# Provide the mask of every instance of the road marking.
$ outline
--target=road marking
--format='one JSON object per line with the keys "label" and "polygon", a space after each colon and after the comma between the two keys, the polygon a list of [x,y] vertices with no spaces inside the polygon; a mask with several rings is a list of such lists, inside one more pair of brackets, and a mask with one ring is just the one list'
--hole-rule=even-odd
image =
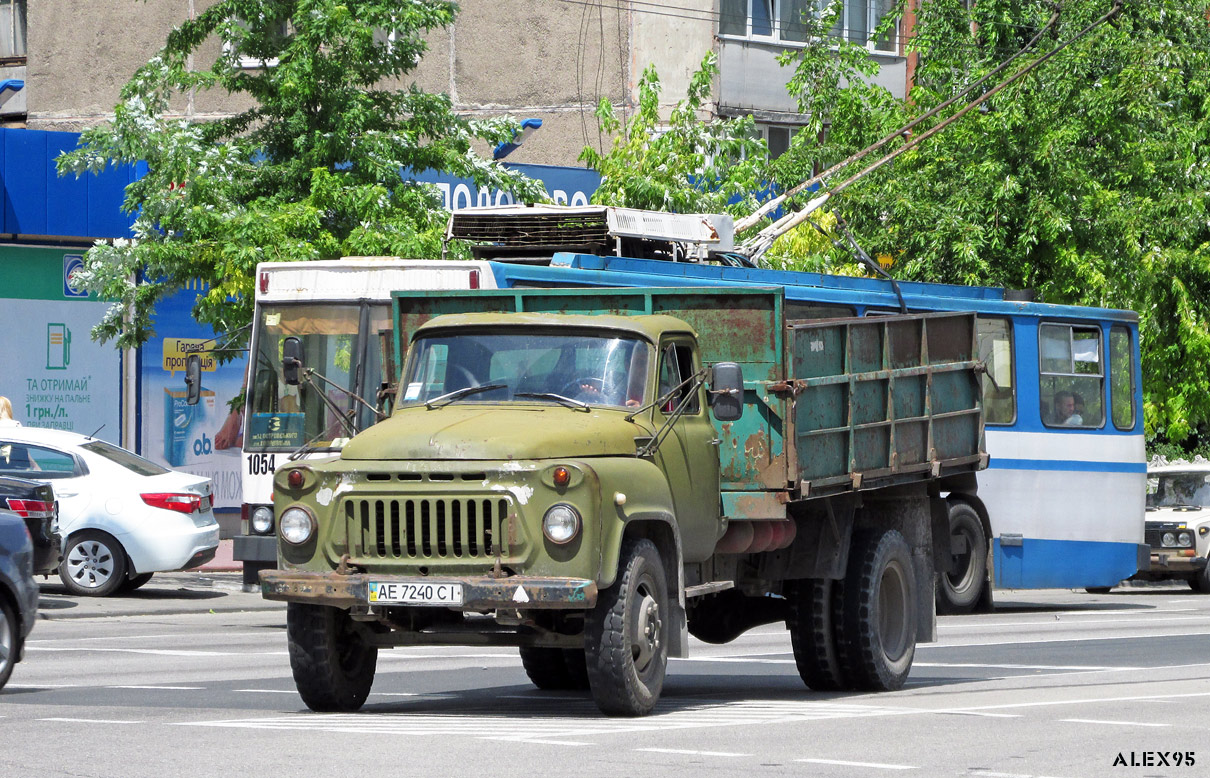
{"label": "road marking", "polygon": [[863,762],[806,758],[795,760],[796,762],[855,767],[879,769],[894,770],[907,770],[920,769],[918,766]]}
{"label": "road marking", "polygon": [[965,708],[955,708],[954,711],[971,711],[994,710],[1016,708],[1041,707],[1063,705],[1082,705],[1094,703],[1126,702],[1156,700],[1170,700],[1180,698],[1210,697],[1210,692],[1203,692],[1199,693],[1185,693],[1161,695],[1147,695],[1116,697],[1075,699],[1048,701],[1039,701],[1019,703],[1009,703],[997,705],[977,706]]}
{"label": "road marking", "polygon": [[992,713],[980,711],[938,709],[938,710],[927,711],[931,713],[945,715],[973,716],[978,717],[1007,718],[1022,718],[1024,714],[1014,714]]}
{"label": "road marking", "polygon": [[38,652],[132,653],[130,654],[165,656],[223,656],[221,657],[248,655],[242,652],[171,649],[104,648],[88,647],[69,647],[31,646],[30,651]]}
{"label": "road marking", "polygon": [[146,685],[111,685],[104,688],[119,689],[146,690],[201,690],[206,687],[190,686],[168,686]]}
{"label": "road marking", "polygon": [[515,737],[485,737],[480,739],[497,741],[530,744],[556,745],[565,746],[589,746],[595,744],[587,742],[541,739],[521,736]]}
{"label": "road marking", "polygon": [[677,755],[703,756],[722,757],[748,757],[752,755],[748,754],[727,752],[706,751],[675,749],[658,748],[640,748],[634,750],[640,752],[657,753]]}
{"label": "road marking", "polygon": [[[975,631],[970,628],[984,627],[994,629],[1016,629],[1024,627],[1049,626],[1082,626],[1101,624],[1156,624],[1172,622],[1198,621],[1204,619],[1204,615],[1160,618],[1110,619],[1084,619],[1065,614],[1062,618],[1058,615],[1048,621],[960,625],[950,625],[943,630],[939,627],[938,632],[964,632]],[[1191,612],[1196,609],[1186,609]]]}
{"label": "road marking", "polygon": [[1062,666],[1040,665],[1008,664],[949,663],[939,663],[913,662],[913,667],[952,668],[977,668],[1000,669],[1042,670],[1065,671],[1138,671],[1146,668],[1128,667],[1096,666]]}
{"label": "road marking", "polygon": [[1133,726],[1150,727],[1167,727],[1171,725],[1164,723],[1138,722],[1101,720],[1081,719],[1061,719],[1060,722],[1081,723],[1108,725]]}
{"label": "road marking", "polygon": [[[1068,643],[1098,641],[1144,639],[1153,641],[1159,638],[1188,637],[1210,635],[1210,631],[1197,631],[1169,634],[1145,633],[1110,636],[1096,636],[1049,638],[1040,638],[1013,640],[966,642],[951,642],[917,645],[917,651],[957,648],[1000,646],[1007,645],[1030,645],[1046,643]],[[1205,616],[1196,620],[1205,621]]]}
{"label": "road marking", "polygon": [[297,690],[285,690],[263,689],[234,689],[233,692],[238,693],[254,693],[277,694],[297,694]]}
{"label": "road marking", "polygon": [[145,722],[137,720],[118,720],[96,719],[57,717],[50,717],[37,719],[38,721],[76,723],[116,724],[130,725],[128,724],[141,724]]}
{"label": "road marking", "polygon": [[771,659],[749,658],[741,655],[739,656],[713,656],[691,657],[670,657],[670,661],[683,662],[726,663],[767,664],[794,664],[795,660],[791,659]]}
{"label": "road marking", "polygon": [[84,688],[85,684],[8,684],[6,688],[11,689],[35,690],[50,689]]}

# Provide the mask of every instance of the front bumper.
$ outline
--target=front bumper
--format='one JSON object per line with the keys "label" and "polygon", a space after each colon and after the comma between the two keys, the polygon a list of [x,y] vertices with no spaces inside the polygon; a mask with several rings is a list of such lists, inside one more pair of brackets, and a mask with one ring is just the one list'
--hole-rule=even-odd
{"label": "front bumper", "polygon": [[233,558],[237,561],[250,562],[264,562],[275,565],[277,561],[277,535],[237,535],[233,540]]}
{"label": "front bumper", "polygon": [[1150,555],[1150,568],[1146,570],[1141,570],[1132,577],[1133,580],[1152,581],[1163,581],[1175,579],[1189,579],[1203,571],[1207,565],[1207,557],[1180,556],[1180,549],[1169,549],[1159,550],[1153,549]]}
{"label": "front bumper", "polygon": [[323,574],[276,570],[265,570],[260,573],[262,596],[267,599],[347,608],[391,605],[386,603],[371,603],[369,599],[369,582],[422,584],[457,583],[463,586],[463,603],[459,605],[439,605],[425,606],[465,611],[514,610],[584,610],[592,608],[596,603],[598,593],[596,583],[588,579],[521,576],[511,576],[503,578],[477,577],[417,577],[361,574],[345,575],[337,573]]}

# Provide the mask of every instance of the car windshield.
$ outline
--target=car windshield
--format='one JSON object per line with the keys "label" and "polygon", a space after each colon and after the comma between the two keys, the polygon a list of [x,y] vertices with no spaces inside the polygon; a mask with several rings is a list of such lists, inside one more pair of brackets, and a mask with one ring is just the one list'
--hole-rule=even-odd
{"label": "car windshield", "polygon": [[[382,377],[382,363],[377,334],[391,325],[389,305],[368,306],[366,321],[370,342],[362,331],[362,307],[358,304],[323,304],[259,306],[255,326],[256,359],[248,400],[249,415],[244,444],[245,451],[294,450],[309,442],[316,448],[331,448],[338,438],[346,438],[371,423],[372,411],[353,398],[352,393],[359,393],[372,405]],[[301,339],[304,364],[323,377],[292,386],[285,383],[282,370],[283,342],[291,336]],[[342,420],[352,414],[352,428]],[[363,349],[367,354],[366,365],[361,365]]]}
{"label": "car windshield", "polygon": [[1147,508],[1156,508],[1182,506],[1210,506],[1210,472],[1179,472],[1175,473],[1151,474],[1148,480],[1148,491],[1146,502]]}
{"label": "car windshield", "polygon": [[577,404],[617,407],[637,407],[642,403],[650,353],[650,344],[636,338],[596,332],[550,334],[520,330],[494,330],[490,332],[470,331],[451,334],[439,332],[418,338],[412,345],[400,394],[400,405],[429,403],[444,397],[440,402],[499,402],[503,401],[548,402],[572,401]]}
{"label": "car windshield", "polygon": [[140,475],[149,476],[160,475],[171,471],[155,463],[126,450],[100,440],[94,440],[81,445],[82,449],[98,455]]}

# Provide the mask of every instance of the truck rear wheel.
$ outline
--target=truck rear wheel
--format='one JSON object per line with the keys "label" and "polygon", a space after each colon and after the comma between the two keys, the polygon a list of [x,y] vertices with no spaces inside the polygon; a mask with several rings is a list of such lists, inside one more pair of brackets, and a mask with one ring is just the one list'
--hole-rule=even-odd
{"label": "truck rear wheel", "polygon": [[527,676],[536,687],[543,690],[585,690],[589,688],[584,651],[579,649],[563,649],[542,647],[522,646],[519,653]]}
{"label": "truck rear wheel", "polygon": [[938,613],[947,614],[963,614],[972,612],[978,604],[987,583],[987,540],[980,517],[973,507],[964,502],[954,502],[949,509],[950,537],[963,537],[967,551],[954,556],[955,569],[954,573],[943,573],[940,577],[936,600]]}
{"label": "truck rear wheel", "polygon": [[915,651],[917,619],[914,573],[910,548],[902,535],[896,529],[882,532],[865,532],[854,537],[844,589],[842,610],[843,628],[842,664],[851,675],[854,688],[875,691],[889,691],[901,688],[909,673]]}
{"label": "truck rear wheel", "polygon": [[367,698],[374,679],[378,649],[366,642],[355,626],[347,611],[332,607],[289,602],[287,609],[287,633],[290,662],[297,689],[307,707],[318,712],[342,712],[359,710]]}
{"label": "truck rear wheel", "polygon": [[619,575],[615,585],[600,593],[595,608],[587,615],[585,627],[585,652],[591,692],[599,708],[608,715],[636,716],[648,714],[658,701],[666,671],[669,621],[668,588],[663,565],[655,545],[647,539],[626,539],[623,543],[619,563]]}
{"label": "truck rear wheel", "polygon": [[789,613],[786,624],[790,633],[796,666],[802,679],[810,689],[818,691],[837,691],[847,688],[848,680],[842,666],[838,650],[833,594],[836,590],[831,579],[817,578],[795,581],[787,594]]}

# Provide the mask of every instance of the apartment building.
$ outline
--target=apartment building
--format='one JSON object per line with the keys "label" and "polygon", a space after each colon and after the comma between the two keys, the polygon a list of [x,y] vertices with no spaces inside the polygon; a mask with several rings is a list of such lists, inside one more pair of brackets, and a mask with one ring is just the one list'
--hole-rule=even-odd
{"label": "apartment building", "polygon": [[[458,110],[469,115],[508,115],[542,119],[543,128],[509,159],[518,162],[573,166],[584,144],[603,144],[592,112],[603,97],[620,106],[634,106],[641,71],[654,63],[664,85],[663,98],[669,105],[684,94],[689,77],[707,51],[717,51],[720,67],[712,110],[716,115],[753,115],[775,154],[783,150],[803,119],[784,87],[791,71],[777,64],[777,55],[806,41],[801,14],[824,0],[592,0],[463,0],[456,24],[430,36],[430,51],[412,77],[427,91],[449,93]],[[84,7],[76,0],[0,0],[0,124],[44,130],[78,131],[107,119],[127,78],[156,52],[173,26],[205,9],[211,0],[93,0]],[[833,34],[863,45],[882,66],[878,81],[902,98],[910,74],[898,30],[877,38],[873,32],[894,0],[834,0],[844,5]],[[244,107],[225,94],[184,95],[178,107],[182,115],[201,119],[228,114]],[[197,66],[204,67],[219,53],[218,43],[198,55]]]}

